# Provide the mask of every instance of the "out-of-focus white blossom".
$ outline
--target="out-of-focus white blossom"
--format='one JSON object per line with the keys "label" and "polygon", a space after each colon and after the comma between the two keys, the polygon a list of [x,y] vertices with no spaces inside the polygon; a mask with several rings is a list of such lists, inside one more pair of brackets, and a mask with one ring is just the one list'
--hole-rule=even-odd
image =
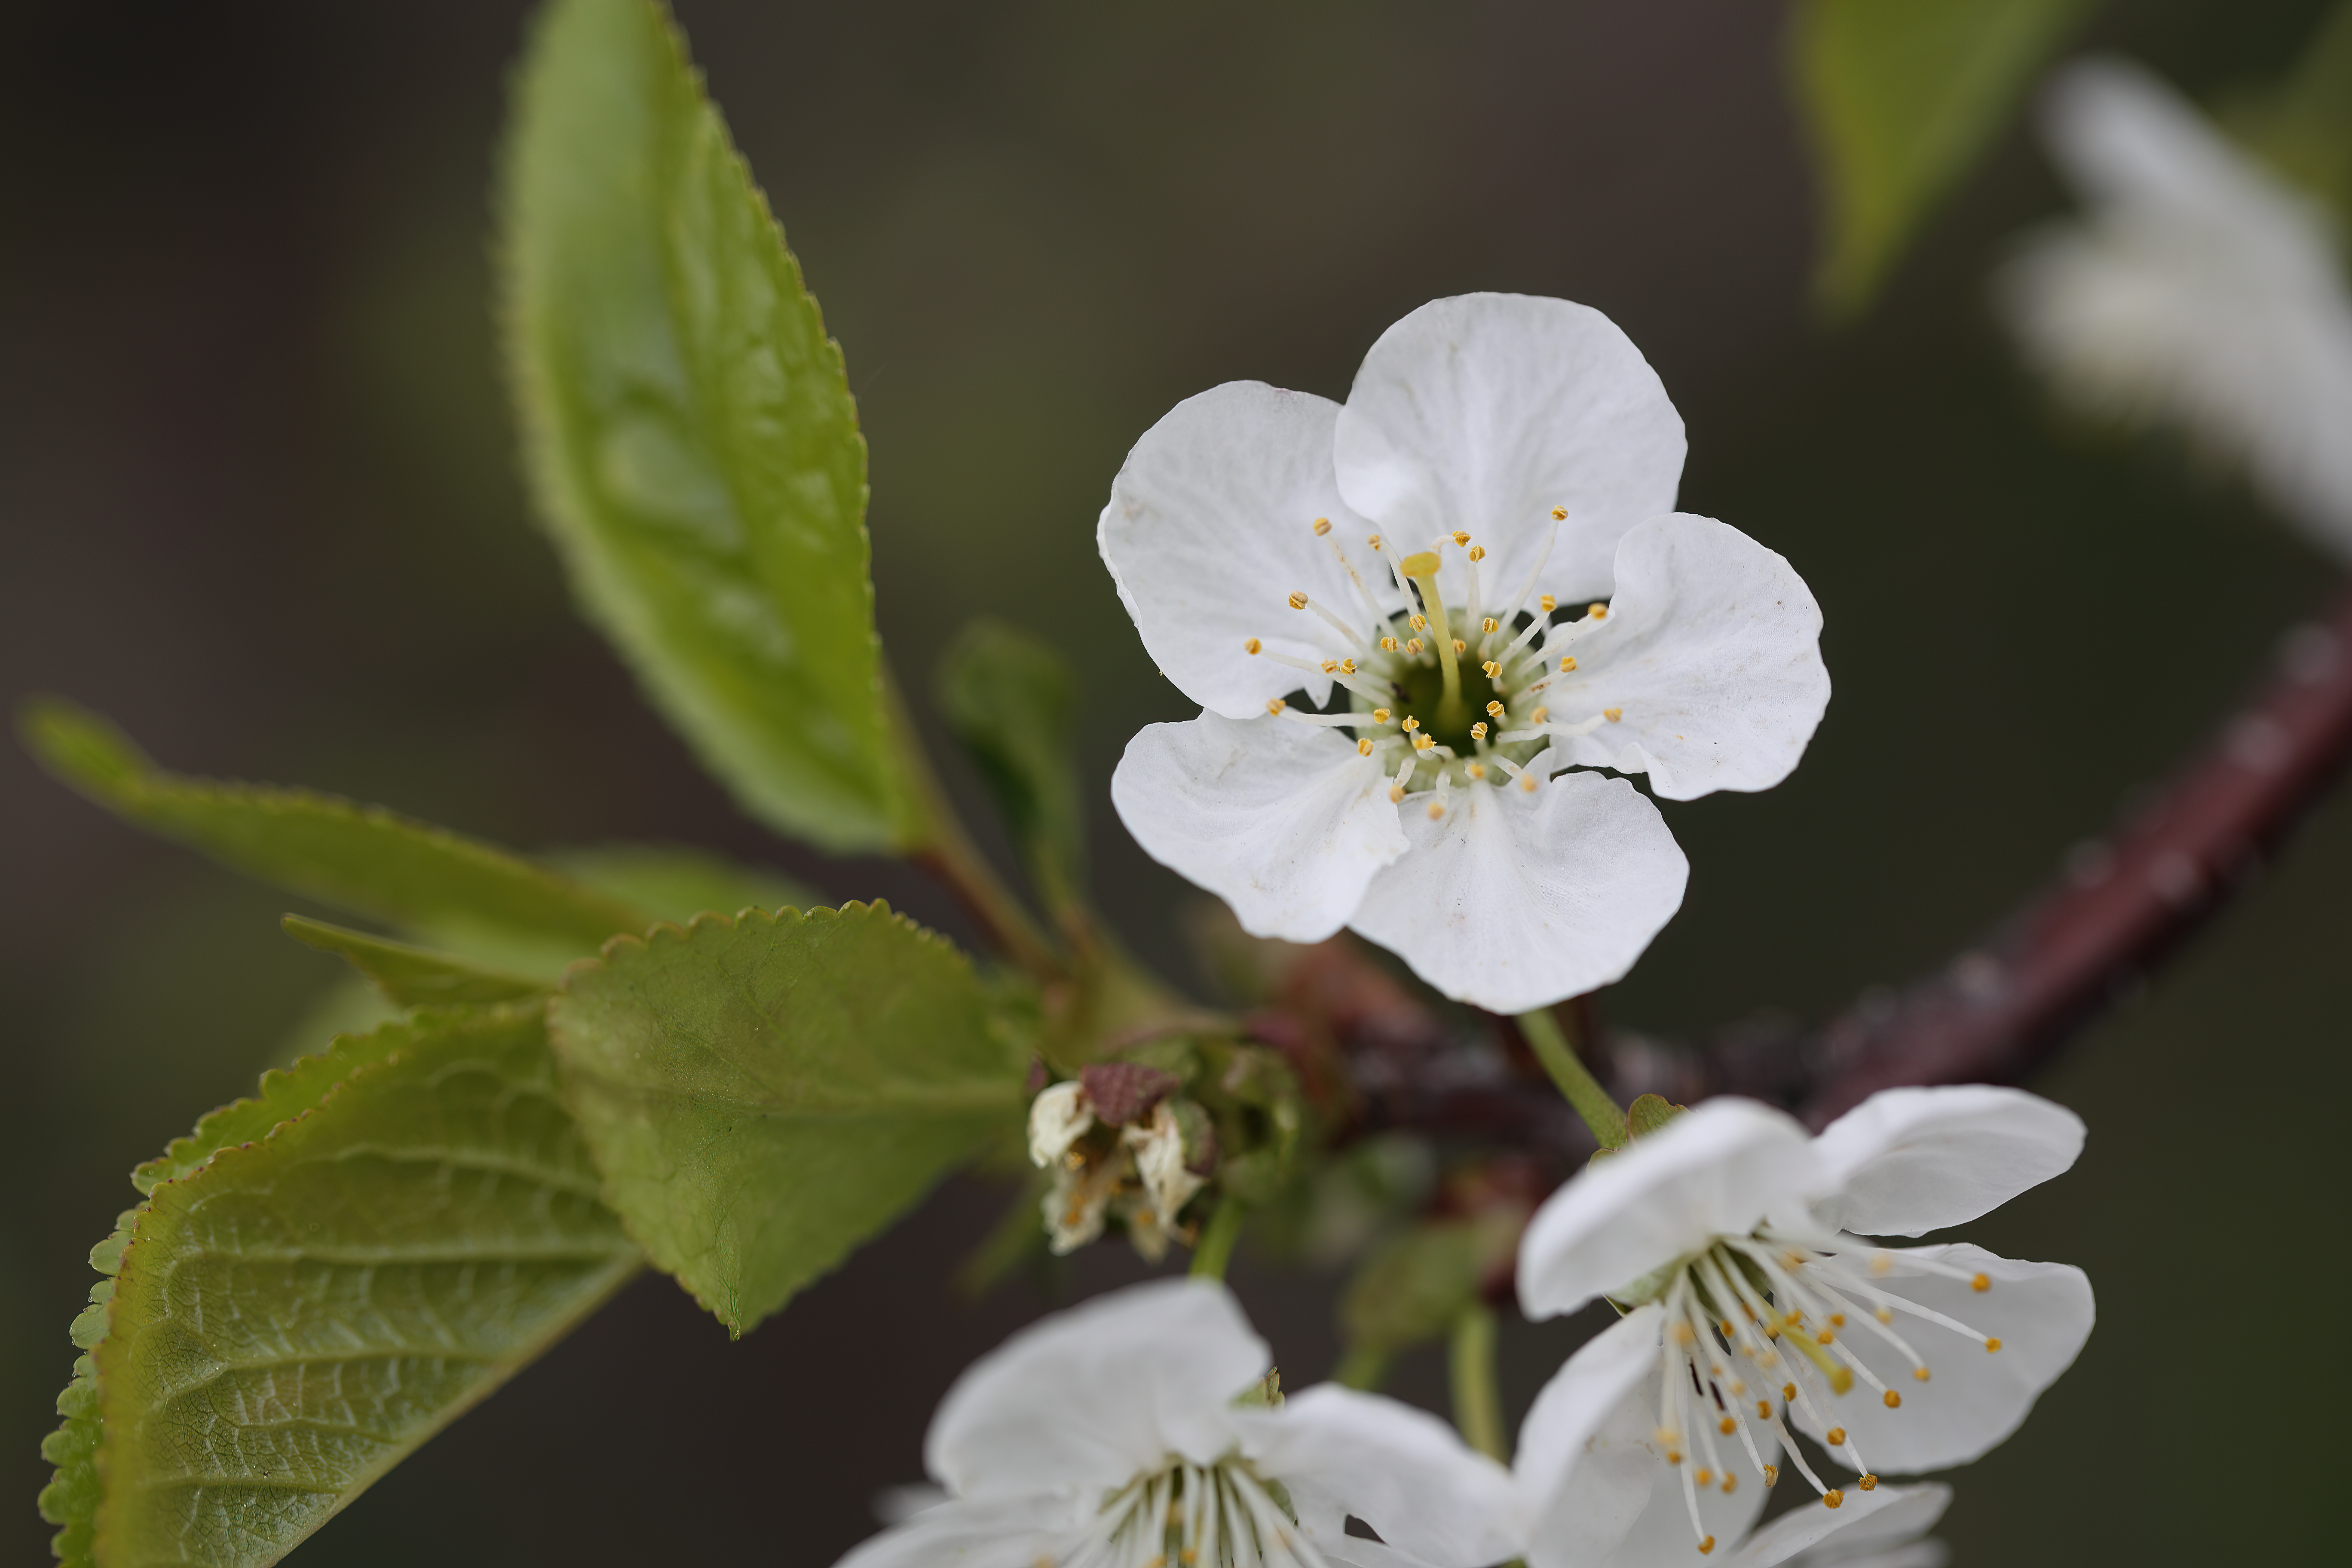
{"label": "out-of-focus white blossom", "polygon": [[2085,217],[2039,236],[2000,278],[1999,300],[2027,355],[2073,401],[2096,413],[2175,426],[2244,470],[2263,496],[2335,555],[2352,563],[2352,309],[2336,236],[2325,213],[2230,143],[2189,102],[2143,70],[2120,61],[2090,61],[2061,76],[2048,98],[2043,130],[2053,157],[2089,206]]}

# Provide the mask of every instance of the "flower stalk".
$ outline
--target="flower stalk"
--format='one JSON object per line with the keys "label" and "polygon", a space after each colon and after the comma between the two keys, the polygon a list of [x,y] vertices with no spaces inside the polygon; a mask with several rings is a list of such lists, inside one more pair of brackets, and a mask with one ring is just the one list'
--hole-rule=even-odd
{"label": "flower stalk", "polygon": [[1455,1424],[1465,1441],[1475,1450],[1507,1464],[1510,1458],[1504,1431],[1496,1365],[1496,1322],[1494,1311],[1482,1301],[1475,1300],[1457,1316],[1452,1327],[1449,1347],[1449,1374]]}
{"label": "flower stalk", "polygon": [[1605,1150],[1622,1147],[1630,1137],[1625,1115],[1580,1060],[1550,1008],[1539,1008],[1519,1015],[1517,1022],[1541,1065]]}

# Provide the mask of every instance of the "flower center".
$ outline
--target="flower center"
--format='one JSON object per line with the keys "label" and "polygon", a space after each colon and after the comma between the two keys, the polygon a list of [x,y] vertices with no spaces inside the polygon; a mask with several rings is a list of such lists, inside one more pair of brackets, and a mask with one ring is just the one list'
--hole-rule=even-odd
{"label": "flower center", "polygon": [[[1431,817],[1444,817],[1458,791],[1513,784],[1531,794],[1549,773],[1529,765],[1557,738],[1586,734],[1622,717],[1621,709],[1555,716],[1546,692],[1579,666],[1568,647],[1605,622],[1610,608],[1595,602],[1580,620],[1555,621],[1556,600],[1547,594],[1528,607],[1566,512],[1557,507],[1538,560],[1507,608],[1486,603],[1478,565],[1486,553],[1464,531],[1438,539],[1425,551],[1399,555],[1393,542],[1371,534],[1360,562],[1324,518],[1312,524],[1348,574],[1353,602],[1336,607],[1292,592],[1290,608],[1310,613],[1329,655],[1315,662],[1267,651],[1258,637],[1246,641],[1247,652],[1328,678],[1350,694],[1347,710],[1312,713],[1275,699],[1268,712],[1291,721],[1354,731],[1359,752],[1391,776],[1391,798],[1423,795]],[[1377,581],[1402,608],[1384,611],[1372,588]]]}
{"label": "flower center", "polygon": [[[1756,1433],[1778,1444],[1830,1509],[1842,1506],[1845,1493],[1818,1478],[1795,1443],[1786,1422],[1791,1405],[1823,1430],[1826,1446],[1850,1461],[1863,1491],[1878,1484],[1849,1432],[1825,1416],[1831,1397],[1844,1395],[1862,1381],[1888,1410],[1901,1408],[1902,1394],[1881,1380],[1845,1342],[1849,1332],[1872,1332],[1910,1363],[1916,1382],[1929,1381],[1928,1365],[1893,1326],[1901,1312],[1957,1331],[1998,1352],[2001,1342],[1877,1285],[1894,1262],[1888,1253],[1850,1237],[1851,1248],[1823,1249],[1765,1229],[1747,1237],[1722,1237],[1705,1251],[1681,1262],[1654,1289],[1666,1313],[1658,1391],[1656,1444],[1678,1475],[1699,1552],[1710,1552],[1715,1542],[1700,1523],[1696,1490],[1717,1484],[1726,1494],[1737,1490],[1738,1458],[1769,1487],[1778,1482],[1778,1467],[1765,1460]],[[1979,1292],[1990,1289],[1990,1278],[1913,1256],[1905,1260],[1913,1268],[1969,1281]]]}
{"label": "flower center", "polygon": [[1205,1467],[1180,1461],[1140,1476],[1107,1498],[1088,1533],[1060,1560],[1040,1556],[1034,1568],[1326,1568],[1326,1560],[1300,1531],[1279,1484],[1261,1479],[1248,1463],[1235,1456]]}

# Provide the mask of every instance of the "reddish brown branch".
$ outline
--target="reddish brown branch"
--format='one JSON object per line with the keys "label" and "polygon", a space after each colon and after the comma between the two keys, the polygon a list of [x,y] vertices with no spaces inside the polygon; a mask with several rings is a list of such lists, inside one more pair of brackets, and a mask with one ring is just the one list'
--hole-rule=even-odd
{"label": "reddish brown branch", "polygon": [[[2136,984],[2235,894],[2334,782],[2352,751],[2352,591],[2321,621],[2297,627],[2284,640],[2276,669],[2162,792],[2115,836],[2077,847],[2062,876],[1938,972],[1891,997],[1864,1003],[1821,1027],[1756,1026],[1723,1030],[1696,1052],[1620,1039],[1599,1066],[1621,1100],[1651,1089],[1685,1103],[1708,1094],[1738,1092],[1787,1106],[1818,1127],[1881,1087],[2019,1079]],[[1537,1071],[1513,1060],[1507,1027],[1486,1052],[1465,1048],[1348,943],[1333,942],[1297,967],[1304,984],[1285,1001],[1316,1015],[1349,1062],[1368,1121],[1566,1155],[1590,1142]]]}

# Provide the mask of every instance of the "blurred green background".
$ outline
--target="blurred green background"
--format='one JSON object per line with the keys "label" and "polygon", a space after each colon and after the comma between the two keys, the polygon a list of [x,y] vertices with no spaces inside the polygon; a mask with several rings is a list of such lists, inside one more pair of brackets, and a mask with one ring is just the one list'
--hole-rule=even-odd
{"label": "blurred green background", "polygon": [[[2012,127],[1857,330],[1823,332],[1805,309],[1814,196],[1782,82],[1780,8],[1697,0],[1434,5],[1365,0],[1145,7],[900,0],[847,7],[679,0],[695,47],[844,344],[873,450],[873,529],[885,637],[915,689],[963,617],[988,609],[1042,631],[1079,664],[1097,880],[1137,943],[1170,954],[1186,889],[1132,848],[1102,794],[1126,736],[1185,707],[1143,658],[1093,552],[1092,522],[1127,446],[1179,397],[1238,376],[1340,396],[1370,342],[1416,303],[1477,288],[1568,295],[1608,310],[1658,366],[1691,428],[1685,507],[1723,517],[1791,557],[1824,604],[1836,700],[1804,768],[1780,791],[1668,807],[1695,868],[1686,910],[1606,1006],[1618,1022],[1672,1035],[1770,1006],[1815,1016],[1947,957],[2200,735],[2336,576],[2234,489],[2162,443],[2116,444],[2053,418],[1989,322],[1987,268],[2061,197],[2024,131]],[[495,374],[485,258],[489,157],[522,7],[502,1],[175,5],[95,1],[0,9],[0,692],[58,689],[113,713],[171,765],[339,789],[528,848],[632,837],[709,843],[961,931],[945,902],[891,866],[829,863],[766,839],[703,780],[566,604],[551,553],[526,522]],[[2036,1083],[2091,1121],[2083,1165],[1969,1233],[1996,1249],[2083,1263],[2102,1292],[2103,1324],[2020,1438],[1965,1473],[1947,1532],[1964,1563],[2312,1559],[2347,1448],[2317,1322],[2345,1273],[2321,1214],[2340,1178],[2329,1140],[2347,1089],[2342,957],[2352,925],[2352,802],[2337,801],[2190,953]],[[739,1558],[822,1566],[866,1532],[870,1492],[919,1474],[920,1427],[954,1371],[1045,1302],[1024,1286],[970,1308],[944,1280],[1001,1195],[961,1184],[739,1346],[663,1280],[647,1280],[304,1547],[310,1564]],[[0,751],[0,987],[13,1129],[0,1157],[1,1538],[17,1562],[47,1560],[34,1500],[90,1246],[133,1195],[123,1174],[215,1102],[240,1094],[337,971],[273,929],[286,901],[108,819]],[[2124,1],[2091,29],[2200,94],[2274,73],[2318,16],[2317,0]],[[1331,1282],[1244,1265],[1236,1279],[1297,1387],[1329,1367]],[[1517,1406],[1590,1323],[1507,1336]],[[1072,1272],[1087,1290],[1136,1272],[1103,1248]],[[1396,1387],[1442,1401],[1436,1358],[1422,1355]]]}

